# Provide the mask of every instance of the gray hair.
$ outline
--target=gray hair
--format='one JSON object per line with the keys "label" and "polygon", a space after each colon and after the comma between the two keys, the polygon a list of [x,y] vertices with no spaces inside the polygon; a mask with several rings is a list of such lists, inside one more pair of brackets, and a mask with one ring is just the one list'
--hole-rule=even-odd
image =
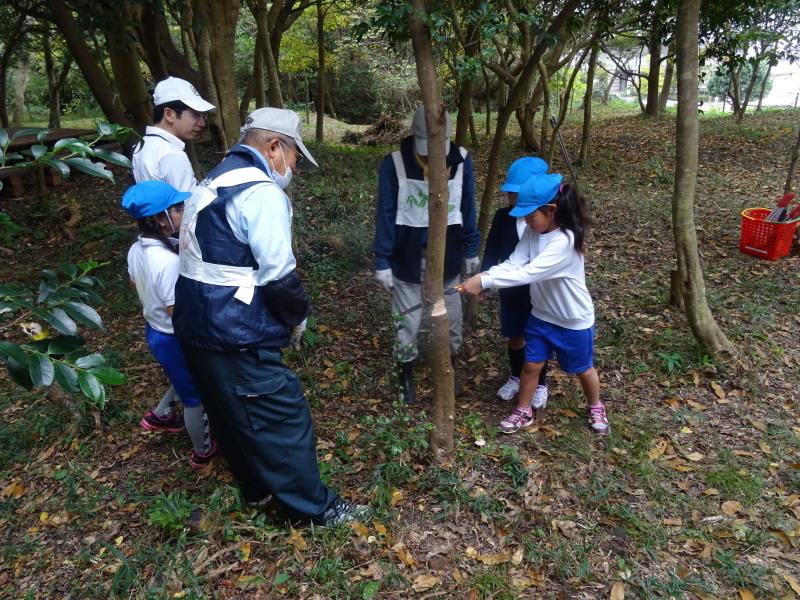
{"label": "gray hair", "polygon": [[270,130],[256,128],[252,128],[244,131],[241,135],[237,143],[240,144],[244,144],[256,148],[260,148],[267,145],[274,139],[278,139],[290,147],[292,147],[292,143],[283,135]]}

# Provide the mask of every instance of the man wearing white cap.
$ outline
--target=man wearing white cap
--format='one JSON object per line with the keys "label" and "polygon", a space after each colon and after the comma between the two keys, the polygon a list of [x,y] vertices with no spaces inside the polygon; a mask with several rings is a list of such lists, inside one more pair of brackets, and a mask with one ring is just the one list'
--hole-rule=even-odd
{"label": "man wearing white cap", "polygon": [[[412,135],[402,140],[400,150],[387,155],[381,163],[379,174],[379,189],[375,238],[372,248],[375,255],[375,280],[387,291],[392,292],[392,311],[401,314],[422,302],[421,291],[425,270],[428,235],[428,144],[424,107],[418,107],[412,119]],[[460,282],[462,265],[468,277],[478,271],[480,235],[476,221],[473,162],[466,149],[450,144],[452,128],[450,117],[446,114],[446,163],[449,173],[449,200],[443,288],[453,287]],[[422,310],[412,310],[405,315],[402,329],[397,330],[394,353],[399,362],[400,386],[405,402],[411,404],[415,399],[412,375],[412,363],[418,354],[417,337],[422,319]],[[452,361],[462,341],[462,308],[459,294],[445,296],[450,328],[450,352]],[[460,394],[460,386],[455,382],[456,395]]]}
{"label": "man wearing white cap", "polygon": [[281,349],[300,339],[310,310],[310,300],[296,271],[291,242],[292,205],[284,192],[295,172],[319,167],[300,138],[301,121],[293,111],[264,107],[253,112],[246,120],[240,141],[195,190],[185,205],[180,237],[180,275],[176,288],[173,324],[223,454],[239,484],[245,501],[259,507],[274,497],[292,520],[330,526],[365,518],[370,509],[352,505],[335,494],[320,480],[310,410],[298,377],[284,366]]}
{"label": "man wearing white cap", "polygon": [[215,106],[205,101],[190,83],[182,79],[170,77],[157,84],[154,93],[154,126],[147,126],[143,142],[135,148],[132,159],[134,180],[138,183],[151,180],[164,181],[180,191],[190,191],[197,183],[191,163],[184,150],[186,142],[196,140],[206,127],[208,114],[218,110]]}

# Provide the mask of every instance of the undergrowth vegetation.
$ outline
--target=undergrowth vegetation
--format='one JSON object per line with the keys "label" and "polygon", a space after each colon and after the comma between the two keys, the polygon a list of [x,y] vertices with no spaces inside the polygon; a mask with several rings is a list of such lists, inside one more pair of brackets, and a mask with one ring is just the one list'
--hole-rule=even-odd
{"label": "undergrowth vegetation", "polygon": [[[780,197],[797,126],[797,111],[749,115],[741,127],[729,118],[702,118],[696,220],[709,301],[717,319],[742,356],[724,365],[710,359],[695,344],[683,313],[669,305],[669,272],[674,265],[670,213],[674,160],[674,118],[599,115],[588,162],[576,171],[596,222],[588,240],[587,277],[597,308],[596,362],[613,432],[605,439],[594,438],[583,421],[584,404],[576,380],[550,365],[548,414],[543,424],[506,437],[496,425],[513,407],[494,396],[508,373],[495,296],[480,305],[478,321],[468,326],[455,371],[465,391],[457,400],[455,464],[446,470],[431,463],[427,441],[432,382],[425,367],[417,373],[418,406],[398,405],[388,296],[372,281],[371,248],[379,160],[391,149],[308,143],[322,169],[296,177],[292,189],[299,266],[313,298],[313,337],[285,358],[302,377],[313,413],[322,476],[340,495],[376,508],[375,520],[338,529],[300,529],[287,522],[274,503],[261,512],[244,505],[222,459],[198,473],[185,466],[188,438],[143,432],[136,423],[166,389],[166,381],[147,351],[136,296],[128,290],[124,258],[134,230],[117,204],[127,184],[69,183],[29,202],[0,198],[0,209],[18,225],[0,263],[1,279],[36,279],[39,269],[67,260],[110,261],[101,274],[109,285],[100,311],[107,329],[92,339],[129,382],[109,390],[101,424],[88,419],[77,434],[68,437],[69,419],[39,391],[27,393],[0,379],[1,598],[255,598],[636,598],[797,598],[800,530],[800,350],[796,341],[800,257],[797,253],[770,263],[737,252],[742,209],[775,204]],[[83,217],[71,236],[62,229],[58,206],[76,202]],[[488,142],[472,150],[481,191]],[[561,131],[570,150],[578,148],[580,126],[576,121]],[[518,156],[518,143],[509,135],[503,168]],[[566,164],[557,156],[553,169],[566,174]]]}

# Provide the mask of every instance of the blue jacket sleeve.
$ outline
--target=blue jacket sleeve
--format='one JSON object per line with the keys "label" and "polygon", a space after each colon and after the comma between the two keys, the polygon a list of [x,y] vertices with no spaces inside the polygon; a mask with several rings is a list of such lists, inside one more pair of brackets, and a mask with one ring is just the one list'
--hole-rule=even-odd
{"label": "blue jacket sleeve", "polygon": [[387,155],[383,160],[380,166],[378,188],[378,203],[375,218],[375,236],[372,248],[375,257],[374,262],[376,270],[390,269],[389,259],[394,247],[396,235],[396,221],[398,185],[398,180],[394,163],[391,155]]}
{"label": "blue jacket sleeve", "polygon": [[464,253],[465,258],[473,258],[477,257],[480,244],[481,235],[477,227],[475,197],[475,187],[473,163],[470,155],[468,154],[465,159],[464,164],[462,196],[461,206],[463,225]]}
{"label": "blue jacket sleeve", "polygon": [[501,235],[500,231],[501,227],[497,224],[499,213],[496,211],[493,218],[492,224],[489,231],[484,249],[484,253],[481,265],[481,271],[484,271],[498,264],[500,252],[499,245]]}

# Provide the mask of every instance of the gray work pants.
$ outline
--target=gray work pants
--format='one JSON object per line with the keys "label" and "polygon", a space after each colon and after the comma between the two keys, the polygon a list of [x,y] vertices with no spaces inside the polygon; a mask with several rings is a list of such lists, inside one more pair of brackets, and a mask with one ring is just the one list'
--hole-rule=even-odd
{"label": "gray work pants", "polygon": [[[413,360],[418,356],[417,340],[423,317],[423,312],[429,314],[430,306],[410,312],[403,317],[402,328],[397,332],[394,352],[399,361],[406,362]],[[410,283],[394,278],[394,286],[392,296],[392,312],[398,314],[422,301],[422,285],[417,283]],[[462,342],[462,302],[460,293],[445,296],[445,305],[449,319],[449,326],[450,338],[449,342],[451,355],[455,354]],[[460,275],[444,282],[443,290],[460,284]],[[424,279],[425,263],[423,258],[421,268]]]}

